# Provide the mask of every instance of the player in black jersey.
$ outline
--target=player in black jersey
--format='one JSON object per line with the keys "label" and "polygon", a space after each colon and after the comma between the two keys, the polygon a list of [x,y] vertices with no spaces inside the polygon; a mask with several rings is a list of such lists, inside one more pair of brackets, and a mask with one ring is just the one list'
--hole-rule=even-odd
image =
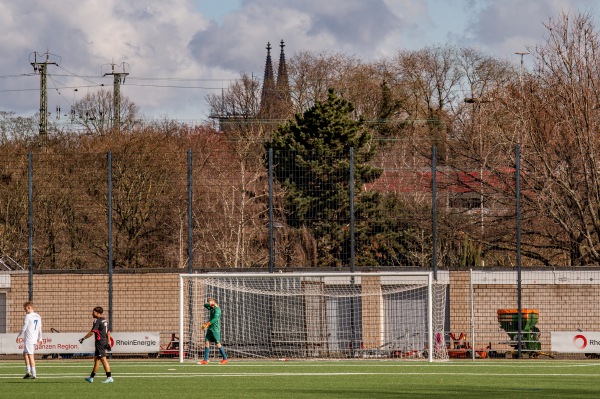
{"label": "player in black jersey", "polygon": [[93,309],[92,316],[94,318],[94,322],[91,331],[78,341],[81,343],[86,339],[94,335],[95,337],[95,353],[93,370],[90,376],[84,379],[91,384],[99,367],[100,362],[101,362],[106,373],[107,379],[102,383],[114,383],[113,379],[111,375],[110,366],[106,357],[106,352],[112,350],[110,345],[111,339],[110,332],[108,328],[108,321],[102,317],[103,311],[103,307],[97,307]]}

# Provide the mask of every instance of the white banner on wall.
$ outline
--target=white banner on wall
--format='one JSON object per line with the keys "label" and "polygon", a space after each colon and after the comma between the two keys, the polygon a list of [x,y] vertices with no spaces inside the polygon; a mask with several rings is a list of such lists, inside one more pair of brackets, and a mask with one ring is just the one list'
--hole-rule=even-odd
{"label": "white banner on wall", "polygon": [[[35,353],[44,354],[59,354],[63,353],[68,354],[94,353],[95,349],[94,338],[93,336],[84,341],[81,345],[78,340],[87,334],[85,333],[48,333],[43,335],[43,344],[36,347]],[[142,332],[120,333],[111,333],[112,343],[111,341],[112,353],[157,353],[160,349],[160,334],[157,332]],[[17,333],[11,334],[0,334],[0,354],[19,354],[23,353],[23,341],[22,337],[16,343]]]}
{"label": "white banner on wall", "polygon": [[551,332],[551,349],[554,352],[569,353],[600,353],[600,332]]}

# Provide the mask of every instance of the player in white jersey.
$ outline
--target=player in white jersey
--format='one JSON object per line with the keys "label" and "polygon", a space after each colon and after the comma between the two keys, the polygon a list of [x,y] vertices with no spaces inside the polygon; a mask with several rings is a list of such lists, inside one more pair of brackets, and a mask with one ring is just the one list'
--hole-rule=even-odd
{"label": "player in white jersey", "polygon": [[23,336],[23,353],[26,366],[26,375],[22,378],[27,379],[36,379],[36,372],[34,354],[36,344],[42,345],[42,324],[40,315],[34,312],[33,303],[28,301],[24,305],[24,309],[26,313],[22,329],[17,337],[16,342],[19,343],[20,336]]}

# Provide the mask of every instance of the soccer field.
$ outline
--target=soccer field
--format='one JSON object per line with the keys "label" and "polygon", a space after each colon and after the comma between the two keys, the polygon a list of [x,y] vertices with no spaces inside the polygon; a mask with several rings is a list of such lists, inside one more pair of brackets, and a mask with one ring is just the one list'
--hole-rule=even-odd
{"label": "soccer field", "polygon": [[0,398],[82,398],[87,397],[118,398],[183,398],[206,397],[241,398],[414,398],[421,397],[446,398],[600,398],[600,363],[595,361],[522,360],[477,361],[453,361],[441,363],[382,361],[311,362],[307,361],[272,362],[232,361],[227,365],[212,363],[206,366],[170,361],[110,361],[115,384],[100,384],[105,378],[101,368],[92,385],[83,380],[91,372],[92,361],[38,361],[38,380],[22,380],[24,369],[22,362],[11,361],[0,364]]}

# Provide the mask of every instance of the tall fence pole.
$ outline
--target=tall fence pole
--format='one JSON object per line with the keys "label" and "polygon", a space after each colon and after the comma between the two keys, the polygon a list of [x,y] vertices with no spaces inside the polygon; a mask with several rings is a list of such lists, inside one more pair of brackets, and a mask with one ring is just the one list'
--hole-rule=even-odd
{"label": "tall fence pole", "polygon": [[192,203],[193,199],[193,190],[192,167],[192,151],[193,150],[189,149],[187,154],[188,168],[188,232],[188,273],[191,274],[193,273],[193,207]]}
{"label": "tall fence pole", "polygon": [[113,208],[112,199],[113,195],[112,190],[113,190],[112,183],[112,153],[110,150],[107,155],[108,167],[108,180],[107,184],[108,190],[107,198],[108,206],[108,278],[108,308],[109,318],[108,320],[109,330],[112,330],[113,310],[113,270],[112,225],[112,216]]}
{"label": "tall fence pole", "polygon": [[349,214],[350,220],[350,271],[353,272],[355,271],[355,226],[354,203],[354,161],[354,149],[355,148],[351,147],[349,157],[350,155],[349,164],[349,202],[350,210],[349,208],[350,216]]}
{"label": "tall fence pole", "polygon": [[476,360],[476,352],[474,348],[476,348],[475,335],[475,326],[474,303],[474,297],[473,274],[473,269],[471,268],[469,272],[470,299],[471,333],[471,347],[473,348],[471,351],[472,360]]}
{"label": "tall fence pole", "polygon": [[[193,274],[193,190],[193,175],[192,150],[188,149],[187,157],[188,167],[188,232],[188,273]],[[188,319],[188,331],[193,331],[193,327],[194,319],[193,314],[194,310],[193,305],[193,287],[190,279],[187,281]],[[180,294],[182,297],[180,300],[180,315],[181,319],[180,326],[180,334],[183,334],[183,286],[180,286]],[[190,334],[190,338],[188,344],[188,348],[192,348],[194,344],[193,338],[195,334]],[[180,361],[183,361],[183,351],[180,351]],[[180,276],[180,285],[183,285],[183,280]]]}
{"label": "tall fence pole", "polygon": [[[350,271],[354,274],[355,268],[355,255],[354,218],[354,150],[351,146],[349,156],[349,201],[350,211],[349,209],[350,217]],[[350,296],[350,306],[351,312],[350,316],[351,334],[351,348],[353,358],[358,345],[356,332],[355,309],[355,304],[354,297]],[[351,286],[354,291],[355,285],[355,280],[354,276],[351,276]]]}
{"label": "tall fence pole", "polygon": [[33,301],[33,270],[34,266],[33,255],[33,175],[32,152],[29,152],[28,157],[28,231],[28,251],[29,273],[29,278],[28,285],[29,291],[28,295],[29,301]]}
{"label": "tall fence pole", "polygon": [[517,347],[518,349],[517,354],[518,358],[522,358],[522,294],[521,287],[522,283],[521,272],[521,220],[520,197],[520,145],[517,143],[515,152],[516,158],[515,176],[516,188],[516,233],[517,277],[517,314],[518,320],[517,325],[518,329],[517,334],[518,337],[517,342]]}
{"label": "tall fence pole", "polygon": [[432,248],[432,255],[433,277],[436,282],[437,280],[437,215],[437,161],[436,148],[434,145],[432,148]]}
{"label": "tall fence pole", "polygon": [[269,220],[269,272],[273,274],[274,268],[275,259],[274,244],[274,222],[273,199],[273,149],[269,147],[268,156],[268,180],[269,200],[268,204]]}

